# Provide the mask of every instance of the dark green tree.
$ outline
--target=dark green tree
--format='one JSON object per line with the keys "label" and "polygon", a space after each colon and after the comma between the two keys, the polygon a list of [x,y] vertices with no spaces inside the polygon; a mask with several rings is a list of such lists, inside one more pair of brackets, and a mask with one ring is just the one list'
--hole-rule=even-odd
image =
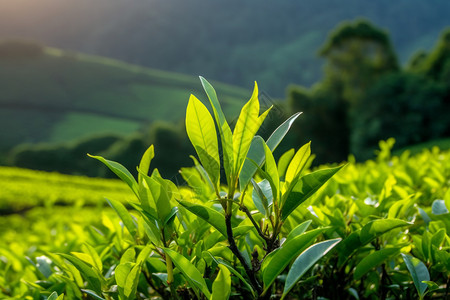
{"label": "dark green tree", "polygon": [[344,22],[340,25],[332,32],[319,53],[322,57],[326,59],[325,70],[325,77],[322,83],[330,89],[337,85],[342,88],[342,98],[353,104],[363,97],[367,89],[377,81],[379,77],[387,73],[398,70],[398,62],[390,41],[388,33],[374,26],[369,22],[365,20],[358,20],[354,22]]}

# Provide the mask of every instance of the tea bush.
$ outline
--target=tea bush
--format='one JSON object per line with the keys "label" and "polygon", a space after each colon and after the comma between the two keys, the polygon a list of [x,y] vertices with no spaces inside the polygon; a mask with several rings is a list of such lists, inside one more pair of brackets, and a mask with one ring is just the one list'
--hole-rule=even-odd
{"label": "tea bush", "polygon": [[[447,298],[449,293],[450,263],[449,213],[450,201],[450,153],[434,149],[411,158],[407,152],[398,157],[391,157],[392,139],[381,143],[377,160],[357,165],[351,157],[345,166],[322,167],[310,172],[311,155],[310,142],[297,150],[289,150],[276,162],[272,154],[299,114],[294,115],[281,124],[267,140],[255,135],[270,110],[259,114],[258,90],[256,84],[252,97],[243,108],[233,131],[229,128],[212,85],[200,78],[210,101],[212,114],[194,95],[189,100],[186,116],[186,130],[198,156],[192,158],[195,167],[180,169],[186,184],[178,186],[161,176],[158,170],[149,168],[155,155],[153,145],[144,153],[135,177],[120,164],[98,156],[91,156],[106,165],[127,185],[135,196],[128,201],[128,210],[119,198],[108,197],[107,201],[119,217],[99,213],[92,226],[67,226],[67,234],[57,234],[61,248],[39,246],[38,250],[15,252],[12,246],[2,247],[0,257],[0,295],[22,299],[81,299],[245,299],[376,299]],[[28,262],[22,257],[29,254]],[[72,233],[77,232],[78,240]]]}

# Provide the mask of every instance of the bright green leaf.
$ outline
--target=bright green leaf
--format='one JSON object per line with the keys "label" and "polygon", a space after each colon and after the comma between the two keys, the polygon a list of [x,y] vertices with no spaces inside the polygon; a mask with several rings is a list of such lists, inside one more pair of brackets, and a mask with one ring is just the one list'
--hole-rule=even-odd
{"label": "bright green leaf", "polygon": [[[155,155],[154,150],[154,146],[152,145],[145,151],[144,155],[143,155],[139,165],[139,169],[143,174],[148,175],[150,164]],[[143,179],[141,174],[139,171],[138,176],[138,181],[139,185],[141,183]]]}
{"label": "bright green leaf", "polygon": [[227,178],[228,185],[231,185],[230,178],[231,174],[234,172],[233,167],[233,150],[232,133],[230,128],[223,113],[219,102],[217,96],[216,92],[210,83],[204,78],[200,76],[200,79],[204,89],[210,101],[218,128],[221,139],[221,143],[222,147],[224,167]]}
{"label": "bright green leaf", "polygon": [[128,184],[128,185],[137,196],[138,194],[138,185],[136,181],[130,172],[122,165],[118,163],[113,161],[107,160],[100,156],[95,156],[88,154],[89,157],[96,159],[102,162],[103,163],[112,171],[123,181]]}
{"label": "bright green leaf", "polygon": [[231,291],[231,275],[229,270],[224,266],[219,264],[218,266],[220,270],[216,278],[213,283],[212,288],[212,294],[210,299],[213,300],[226,300],[229,298]]}
{"label": "bright green leaf", "polygon": [[282,215],[282,220],[285,220],[299,205],[305,201],[317,191],[321,187],[336,173],[343,167],[341,166],[333,168],[320,170],[306,175],[298,179],[296,183],[289,192],[283,193],[283,203],[281,211]]}
{"label": "bright green leaf", "polygon": [[211,208],[207,207],[203,205],[191,203],[183,200],[178,201],[181,205],[192,213],[199,217],[207,222],[215,228],[227,238],[227,234],[225,222],[225,218],[222,214]]}
{"label": "bright green leaf", "polygon": [[120,218],[127,229],[133,237],[135,237],[137,232],[137,226],[132,218],[130,214],[123,204],[118,201],[110,199],[106,199],[106,200],[110,206],[114,209]]}
{"label": "bright green leaf", "polygon": [[209,291],[205,281],[198,269],[193,265],[190,261],[180,254],[172,250],[167,248],[163,248],[166,255],[170,256],[173,262],[178,269],[184,276],[187,281],[193,286],[197,287],[204,293],[207,298],[211,297],[210,291]]}
{"label": "bright green leaf", "polygon": [[196,151],[202,165],[206,170],[214,185],[217,186],[219,182],[220,174],[220,159],[218,149],[218,142],[214,122],[208,110],[201,101],[196,98],[195,96],[191,95],[187,108],[186,115],[186,130],[189,138]]}
{"label": "bright green leaf", "polygon": [[92,268],[85,263],[79,259],[71,255],[60,253],[62,254],[58,254],[63,257],[70,262],[79,270],[81,274],[87,282],[88,283],[88,287],[96,292],[96,293],[101,294],[101,281],[98,275]]}
{"label": "bright green leaf", "polygon": [[295,180],[301,173],[301,172],[305,166],[311,154],[311,149],[310,145],[311,143],[309,142],[300,148],[295,155],[291,161],[287,169],[285,177],[285,181],[291,183],[295,184]]}

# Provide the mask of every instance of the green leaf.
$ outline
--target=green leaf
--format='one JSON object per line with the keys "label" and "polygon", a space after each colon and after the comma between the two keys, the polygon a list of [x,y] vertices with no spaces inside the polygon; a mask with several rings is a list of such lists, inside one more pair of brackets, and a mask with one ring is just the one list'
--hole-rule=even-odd
{"label": "green leaf", "polygon": [[96,293],[101,294],[101,281],[100,279],[94,270],[85,263],[79,259],[71,255],[60,253],[59,255],[63,257],[70,262],[79,270],[81,274],[87,282],[88,283],[88,287],[96,292]]}
{"label": "green leaf", "polygon": [[186,130],[189,138],[197,153],[201,163],[211,179],[211,180],[216,187],[219,183],[220,173],[220,159],[218,149],[218,142],[214,122],[208,110],[201,101],[196,98],[195,96],[191,95],[188,104],[186,114]]}
{"label": "green leaf", "polygon": [[271,178],[268,178],[271,185],[273,198],[273,202],[279,199],[278,195],[280,188],[280,182],[279,178],[278,169],[275,160],[271,151],[269,147],[264,143],[265,157],[265,168],[266,174]]}
{"label": "green leaf", "polygon": [[337,245],[341,240],[340,238],[337,239],[329,240],[318,243],[311,246],[299,255],[292,265],[287,275],[284,289],[282,299],[284,298],[306,272],[310,268],[321,258],[329,252],[333,247]]}
{"label": "green leaf", "polygon": [[387,232],[396,228],[413,225],[413,224],[399,219],[378,219],[370,222],[363,226],[360,233],[360,242],[364,245],[370,242],[377,237]]}
{"label": "green leaf", "polygon": [[96,159],[102,162],[103,163],[112,171],[123,181],[131,188],[134,193],[138,196],[138,185],[131,173],[122,165],[119,163],[113,161],[107,160],[100,156],[95,156],[88,154],[89,157]]}
{"label": "green leaf", "polygon": [[258,87],[255,81],[255,85],[253,93],[249,101],[242,108],[233,133],[232,139],[233,145],[234,161],[235,165],[234,170],[239,174],[250,147],[253,138],[270,110],[270,108],[260,116],[259,115],[260,106],[258,99]]}
{"label": "green leaf", "polygon": [[283,198],[281,212],[283,222],[299,205],[305,201],[317,191],[321,187],[336,173],[343,167],[341,166],[333,168],[320,170],[315,172],[311,173],[299,178],[297,182],[290,191],[283,194]]}
{"label": "green leaf", "polygon": [[106,200],[110,206],[114,209],[120,218],[127,229],[133,237],[135,237],[137,233],[137,227],[131,216],[128,211],[123,204],[118,201],[106,198]]}
{"label": "green leaf", "polygon": [[219,133],[221,138],[221,142],[223,154],[223,159],[225,172],[227,177],[227,181],[230,186],[233,183],[230,180],[233,173],[233,150],[232,133],[230,128],[223,113],[219,102],[217,96],[216,92],[212,86],[207,80],[200,76],[200,80],[212,106],[216,122],[218,126]]}
{"label": "green leaf", "polygon": [[286,238],[285,242],[287,242],[293,238],[299,235],[304,233],[312,222],[312,220],[308,220],[304,222],[295,227],[288,235]]}
{"label": "green leaf", "polygon": [[253,289],[253,288],[247,280],[245,280],[243,276],[237,271],[227,262],[219,258],[214,257],[209,251],[204,251],[204,253],[205,253],[209,256],[219,265],[219,264],[223,265],[228,268],[228,270],[240,279],[248,289],[249,290],[252,292],[253,296],[256,296],[255,292]]}
{"label": "green leaf", "polygon": [[[279,158],[278,163],[278,171],[280,178],[285,178],[286,172],[290,162],[295,154],[295,150],[294,149],[290,149],[290,150],[286,152]],[[284,181],[284,180],[285,179],[281,180]]]}
{"label": "green leaf", "polygon": [[449,212],[448,208],[447,208],[444,200],[434,200],[432,204],[432,212],[434,215],[438,215],[445,214],[449,213]]}
{"label": "green leaf", "polygon": [[273,196],[271,188],[269,181],[265,179],[258,183],[256,183],[253,179],[251,180],[254,190],[253,188],[252,199],[256,207],[263,215],[268,216],[269,214],[269,206],[271,206],[273,201]]}
{"label": "green leaf", "polygon": [[374,252],[368,255],[361,260],[356,267],[353,275],[355,280],[358,280],[368,272],[373,269],[377,267],[387,260],[391,257],[398,254],[401,248],[385,248]]}
{"label": "green leaf", "polygon": [[291,183],[295,184],[302,171],[306,164],[311,154],[311,141],[300,148],[295,155],[291,161],[287,169],[285,177],[285,181]]}
{"label": "green leaf", "polygon": [[148,186],[150,193],[148,194],[149,200],[156,204],[155,205],[157,210],[158,220],[162,227],[164,221],[168,215],[172,212],[172,208],[170,202],[170,197],[166,188],[168,187],[166,183],[155,169],[151,177],[148,176],[141,173],[145,181]]}
{"label": "green leaf", "polygon": [[148,175],[150,164],[155,155],[154,151],[154,147],[152,144],[145,152],[141,159],[139,167],[140,172],[139,171],[138,176],[138,181],[139,185],[141,183],[143,179],[141,173],[140,173],[141,172],[146,175]]}
{"label": "green leaf", "polygon": [[[262,143],[258,139],[262,139],[261,137],[255,136],[252,141],[247,156],[248,159],[245,161],[239,176],[240,191],[243,191],[250,181],[250,180],[254,175],[257,169],[249,160],[254,160],[260,167],[264,162],[265,157],[264,154],[264,148]],[[295,120],[301,113],[296,113],[280,125],[272,134],[267,141],[267,146],[271,149],[272,153],[277,147],[289,130],[292,124]]]}
{"label": "green leaf", "polygon": [[293,123],[301,113],[302,112],[297,112],[280,125],[271,135],[267,140],[267,146],[271,149],[272,153],[277,147],[283,139],[288,132]]}
{"label": "green leaf", "polygon": [[211,208],[207,207],[203,205],[191,203],[183,200],[178,201],[181,205],[192,213],[199,217],[207,222],[215,228],[227,238],[227,234],[225,222],[225,218],[222,214]]}
{"label": "green leaf", "polygon": [[136,296],[136,291],[141,269],[141,264],[137,264],[132,262],[126,261],[128,262],[122,262],[116,267],[115,272],[115,279],[119,289],[119,293],[121,294],[124,299],[134,299]]}
{"label": "green leaf", "polygon": [[99,300],[105,300],[105,299],[96,294],[94,291],[87,289],[81,289],[82,292],[87,294],[93,298]]}
{"label": "green leaf", "polygon": [[53,291],[47,299],[48,300],[57,300],[58,296],[57,292],[55,290],[54,293]]}
{"label": "green leaf", "polygon": [[87,253],[91,258],[92,263],[90,264],[94,267],[101,273],[103,269],[103,266],[102,261],[96,250],[91,246],[88,244],[86,243],[81,246],[81,247],[84,253]]}
{"label": "green leaf", "polygon": [[297,256],[311,244],[326,228],[320,228],[302,234],[292,239],[288,242],[284,243],[271,258],[270,261],[265,268],[263,274],[263,279],[265,290],[266,292],[275,280],[278,275],[283,271],[293,258]]}
{"label": "green leaf", "polygon": [[190,261],[180,254],[172,250],[167,248],[163,248],[166,255],[170,256],[173,262],[178,269],[184,276],[191,286],[195,286],[203,292],[207,298],[211,297],[210,291],[209,291],[205,281],[198,269],[193,265]]}
{"label": "green leaf", "polygon": [[414,257],[402,253],[401,254],[409,272],[410,272],[414,284],[416,288],[421,299],[422,299],[428,286],[427,284],[421,281],[430,281],[430,276],[425,264],[418,259]]}
{"label": "green leaf", "polygon": [[[239,184],[241,193],[245,189],[250,181],[253,177],[258,168],[257,166],[261,166],[264,162],[265,158],[264,141],[261,136],[255,136],[252,140],[247,156],[247,158],[239,174]],[[256,163],[256,167],[252,162],[252,161]]]}
{"label": "green leaf", "polygon": [[220,270],[216,278],[213,283],[212,288],[212,294],[210,299],[213,300],[226,300],[229,298],[231,291],[231,275],[229,270],[224,266],[219,264],[218,266]]}

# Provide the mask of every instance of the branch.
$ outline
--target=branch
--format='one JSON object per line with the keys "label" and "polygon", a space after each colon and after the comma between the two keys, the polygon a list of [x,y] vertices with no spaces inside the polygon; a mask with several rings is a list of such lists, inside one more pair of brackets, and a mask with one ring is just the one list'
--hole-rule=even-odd
{"label": "branch", "polygon": [[226,213],[225,218],[226,226],[229,245],[229,248],[233,253],[239,260],[243,266],[247,275],[249,278],[253,287],[257,290],[258,294],[260,294],[262,290],[262,289],[256,278],[255,273],[250,267],[247,263],[239,250],[236,245],[235,241],[233,237],[233,233],[231,223],[231,215]]}

